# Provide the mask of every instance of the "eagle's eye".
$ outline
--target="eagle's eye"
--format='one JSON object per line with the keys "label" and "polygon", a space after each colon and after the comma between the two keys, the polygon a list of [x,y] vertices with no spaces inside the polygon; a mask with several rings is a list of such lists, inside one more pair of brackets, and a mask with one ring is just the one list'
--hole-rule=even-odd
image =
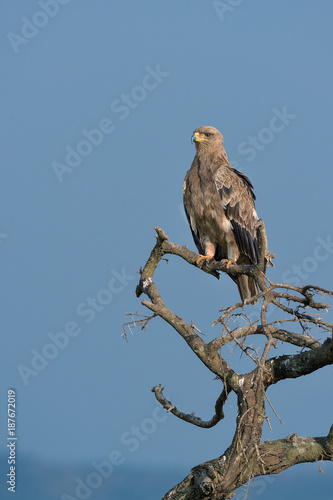
{"label": "eagle's eye", "polygon": [[204,134],[206,138],[207,136],[207,138],[211,136],[213,134],[209,133],[206,133]]}

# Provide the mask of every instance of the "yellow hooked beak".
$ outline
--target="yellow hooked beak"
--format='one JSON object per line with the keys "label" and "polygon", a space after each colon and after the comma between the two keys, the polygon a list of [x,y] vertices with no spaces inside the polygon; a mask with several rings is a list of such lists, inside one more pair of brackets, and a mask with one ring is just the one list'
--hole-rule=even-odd
{"label": "yellow hooked beak", "polygon": [[204,137],[201,137],[199,133],[200,132],[194,132],[191,139],[192,144],[194,142],[202,142],[204,139]]}

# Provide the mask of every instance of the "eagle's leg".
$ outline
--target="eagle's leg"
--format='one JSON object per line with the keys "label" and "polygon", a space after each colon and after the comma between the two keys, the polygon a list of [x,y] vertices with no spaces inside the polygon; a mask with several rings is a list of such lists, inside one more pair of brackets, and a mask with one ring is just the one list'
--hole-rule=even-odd
{"label": "eagle's leg", "polygon": [[225,264],[227,269],[229,269],[231,265],[236,264],[237,260],[239,256],[239,252],[232,243],[231,241],[227,246],[227,250],[228,258],[226,259],[222,259],[220,262],[221,264]]}
{"label": "eagle's leg", "polygon": [[201,255],[200,253],[199,257],[196,262],[197,265],[200,265],[205,262],[206,263],[214,259],[214,257],[216,249],[216,245],[213,243],[209,241],[208,241],[206,242],[205,243],[205,255]]}

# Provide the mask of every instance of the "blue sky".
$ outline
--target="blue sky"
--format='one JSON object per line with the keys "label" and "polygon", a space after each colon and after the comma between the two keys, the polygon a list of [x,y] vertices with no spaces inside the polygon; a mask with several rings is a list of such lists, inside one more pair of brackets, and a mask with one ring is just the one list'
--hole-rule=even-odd
{"label": "blue sky", "polygon": [[[92,463],[118,451],[128,465],[177,465],[185,473],[196,464],[219,455],[231,442],[236,411],[235,399],[229,400],[225,420],[212,430],[197,429],[159,411],[150,389],[161,382],[168,397],[182,409],[210,419],[220,386],[176,334],[159,320],[154,320],[146,332],[134,331],[127,344],[121,337],[124,312],[146,313],[134,293],[140,267],[144,264],[154,243],[154,225],[162,227],[173,241],[195,248],[182,211],[182,184],[195,152],[190,140],[194,128],[212,124],[223,133],[225,147],[232,164],[247,174],[255,186],[258,214],[265,220],[271,251],[277,254],[274,270],[269,271],[270,279],[306,282],[332,288],[333,237],[331,221],[332,65],[331,59],[333,6],[330,1],[223,2],[230,7],[224,12],[211,1],[128,2],[44,1],[4,2],[0,22],[0,49],[4,67],[1,80],[2,166],[0,231],[2,328],[1,393],[3,402],[9,387],[17,390],[19,451],[26,455],[48,460]],[[227,276],[217,280],[173,258],[161,265],[156,280],[169,307],[189,321],[193,320],[210,340],[220,332],[209,329],[219,310],[237,299],[237,289]],[[273,434],[266,428],[263,436],[273,440],[296,432],[300,435],[324,435],[331,425],[332,403],[326,396],[333,371],[330,367],[306,378],[282,383],[271,388],[269,396],[284,423],[273,420]],[[235,353],[230,361],[237,370],[245,371],[248,362]],[[5,433],[5,406],[1,405],[1,427]],[[50,359],[40,359],[43,348]]]}

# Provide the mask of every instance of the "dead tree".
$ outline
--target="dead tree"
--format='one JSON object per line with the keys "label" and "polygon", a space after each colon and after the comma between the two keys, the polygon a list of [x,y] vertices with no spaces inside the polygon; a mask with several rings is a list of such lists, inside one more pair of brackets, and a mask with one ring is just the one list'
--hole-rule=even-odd
{"label": "dead tree", "polygon": [[[233,265],[227,269],[225,264],[213,261],[203,266],[202,271],[218,277],[220,271],[233,274],[244,273],[255,278],[260,290],[257,296],[243,303],[238,303],[225,309],[215,323],[221,325],[222,334],[207,344],[200,336],[195,326],[187,323],[166,306],[153,281],[154,274],[162,258],[168,254],[179,256],[191,265],[197,266],[198,255],[185,247],[172,243],[161,229],[156,227],[157,241],[144,267],[140,272],[140,280],[136,290],[137,297],[145,293],[149,300],[142,300],[142,304],[152,312],[151,316],[141,316],[126,324],[145,328],[153,317],[160,317],[175,329],[201,361],[222,383],[223,389],[215,404],[215,413],[210,421],[204,421],[193,414],[185,414],[163,396],[163,387],[155,386],[152,390],[160,404],[175,416],[191,424],[204,428],[213,427],[224,418],[223,407],[229,394],[233,392],[237,395],[238,410],[235,433],[231,444],[221,456],[194,467],[186,478],[167,493],[162,499],[174,500],[225,499],[233,496],[235,489],[250,481],[254,477],[269,474],[276,474],[296,464],[321,460],[333,460],[333,424],[326,437],[299,437],[295,434],[283,439],[261,442],[263,422],[267,419],[265,411],[266,391],[272,385],[282,380],[300,377],[333,363],[332,325],[317,315],[328,310],[328,304],[318,301],[316,297],[329,298],[333,293],[318,286],[294,286],[272,283],[265,275],[265,266],[272,256],[268,251],[264,224],[260,221],[257,231],[260,257],[258,265],[246,266]],[[234,371],[223,357],[223,348],[232,341],[255,363],[252,371],[241,375]],[[232,328],[231,321],[235,316],[244,315],[244,305],[260,300],[260,314],[257,322],[249,322],[247,326]],[[271,348],[276,346],[277,339],[301,348],[297,354],[268,357]],[[247,344],[249,336],[259,334],[266,338],[262,352]],[[285,317],[268,321],[267,308],[270,303]],[[310,335],[313,330],[324,335],[326,339],[322,343]]]}

